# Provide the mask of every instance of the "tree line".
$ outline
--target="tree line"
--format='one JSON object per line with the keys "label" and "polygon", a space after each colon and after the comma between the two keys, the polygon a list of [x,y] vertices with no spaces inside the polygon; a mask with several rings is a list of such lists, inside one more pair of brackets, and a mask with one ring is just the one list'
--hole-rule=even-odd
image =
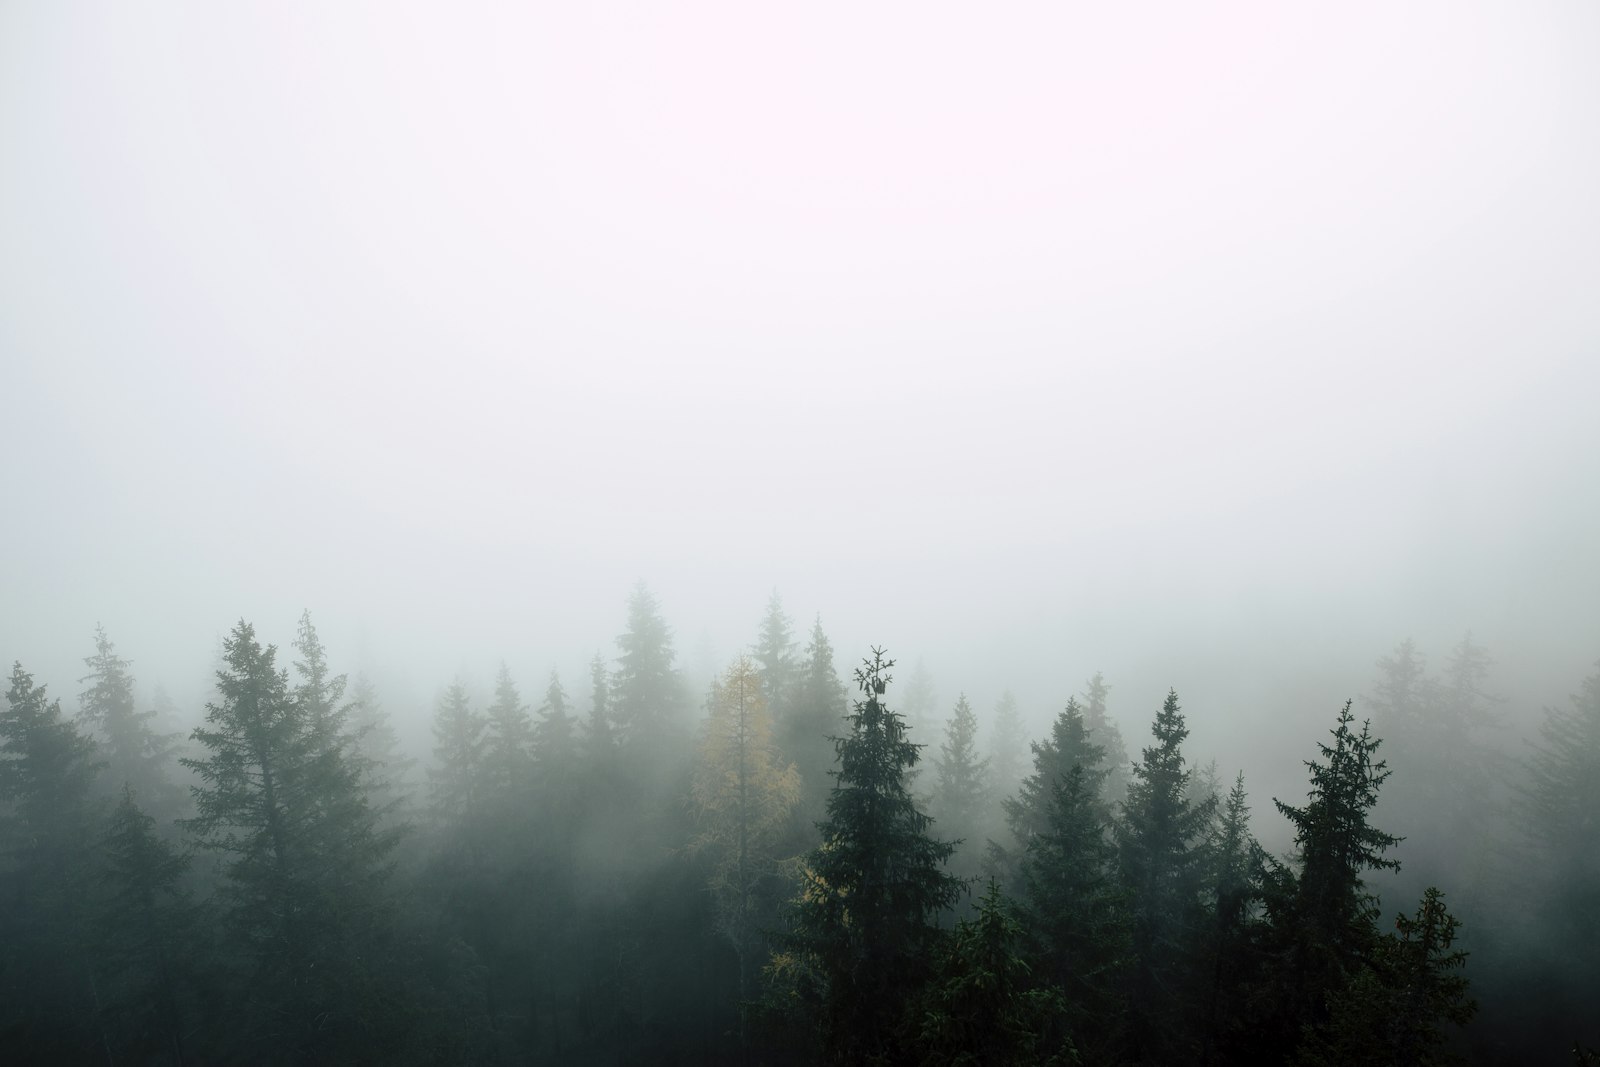
{"label": "tree line", "polygon": [[686,688],[660,607],[643,585],[633,591],[614,659],[597,654],[578,698],[554,672],[531,699],[503,665],[482,707],[458,678],[437,699],[426,757],[407,753],[373,683],[337,673],[308,613],[284,658],[243,620],[226,637],[202,721],[185,736],[164,731],[172,713],[139,701],[131,665],[97,629],[74,715],[16,663],[0,722],[0,1058],[16,1063],[347,1063],[1416,1064],[1587,1059],[1578,1021],[1594,989],[1600,874],[1600,673],[1585,680],[1568,708],[1548,709],[1524,759],[1511,760],[1491,742],[1500,703],[1488,689],[1488,654],[1467,639],[1436,678],[1409,641],[1381,660],[1369,705],[1388,737],[1336,702],[1325,737],[1308,744],[1304,800],[1272,799],[1294,842],[1280,857],[1258,844],[1243,770],[1193,765],[1180,696],[1170,692],[1131,754],[1098,674],[1030,741],[1015,699],[1003,696],[984,725],[963,694],[934,742],[917,742],[895,700],[894,660],[874,647],[844,682],[820,620],[800,637],[774,593],[751,645],[696,699]]}

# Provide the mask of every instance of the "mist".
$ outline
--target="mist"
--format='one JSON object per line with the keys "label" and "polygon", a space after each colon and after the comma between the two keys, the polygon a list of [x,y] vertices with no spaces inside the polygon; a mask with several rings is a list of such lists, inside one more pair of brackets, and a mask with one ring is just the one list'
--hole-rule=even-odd
{"label": "mist", "polygon": [[[0,645],[104,751],[107,729],[80,698],[99,626],[128,666],[139,709],[156,706],[192,761],[243,619],[295,674],[297,622],[307,612],[335,674],[370,682],[410,769],[395,883],[422,901],[399,927],[438,927],[482,955],[492,989],[541,990],[528,961],[493,958],[480,922],[533,922],[487,903],[472,917],[428,879],[453,837],[432,804],[441,702],[456,682],[483,713],[503,668],[534,715],[554,671],[582,735],[595,660],[621,679],[641,594],[667,630],[673,728],[633,800],[682,814],[715,694],[779,601],[798,665],[816,622],[853,702],[852,671],[879,646],[898,661],[886,699],[924,748],[912,791],[932,805],[953,707],[969,698],[985,753],[1008,692],[1027,741],[1040,742],[1098,672],[1112,688],[1106,714],[1136,762],[1170,689],[1186,716],[1185,765],[1246,774],[1255,840],[1293,868],[1294,830],[1270,802],[1306,799],[1307,769],[1345,702],[1391,744],[1394,802],[1373,814],[1460,896],[1480,1016],[1451,1045],[1476,1063],[1561,1061],[1573,1035],[1514,1024],[1514,974],[1552,972],[1552,934],[1501,920],[1535,890],[1467,871],[1465,842],[1426,841],[1449,767],[1391,700],[1380,661],[1410,639],[1438,687],[1460,647],[1486,649],[1491,717],[1471,733],[1493,840],[1510,850],[1542,725],[1580,693],[1600,657],[1600,420],[1600,140],[1599,12],[1581,3],[1115,9],[822,4],[785,12],[730,4],[538,6],[367,4],[287,11],[268,4],[0,5],[0,571]],[[421,1043],[441,1060],[780,1062],[738,1008],[760,1000],[752,948],[736,937],[740,981],[695,893],[690,827],[637,823],[622,807],[582,809],[574,899],[695,901],[628,915],[699,953],[705,1035],[663,1034],[642,1007],[612,1044],[576,1033],[552,978],[537,1037],[494,1021],[490,1046]],[[802,784],[784,859],[807,856],[830,782],[820,764]],[[190,1059],[349,1057],[350,1047],[265,1052],[204,1026]],[[1401,869],[1367,876],[1387,922],[1425,888]],[[972,841],[1009,839],[1000,808],[1022,780],[994,784]],[[781,766],[799,721],[763,662]],[[1162,1055],[1054,1022],[1108,1062]],[[200,858],[188,889],[209,901],[226,879]],[[181,851],[193,812],[174,799],[163,830]],[[941,930],[976,916],[975,903],[929,912]],[[761,889],[774,926],[794,884]],[[205,783],[174,761],[165,772],[180,793]],[[179,997],[191,1020],[223,1009]]]}

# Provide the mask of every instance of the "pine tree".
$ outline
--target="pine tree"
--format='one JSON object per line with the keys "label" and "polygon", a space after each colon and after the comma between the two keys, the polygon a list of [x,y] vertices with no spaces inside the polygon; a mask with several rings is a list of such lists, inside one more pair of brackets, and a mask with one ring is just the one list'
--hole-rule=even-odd
{"label": "pine tree", "polygon": [[907,771],[918,762],[918,746],[907,740],[905,723],[883,701],[893,663],[877,648],[854,675],[865,698],[856,702],[848,718],[850,733],[836,741],[838,764],[822,830],[823,843],[808,855],[785,943],[795,967],[812,979],[795,992],[800,1002],[808,1006],[828,1058],[835,1062],[865,1062],[889,1058],[913,1021],[907,1015],[929,975],[940,934],[932,919],[961,895],[961,883],[942,869],[954,848],[928,836],[929,817],[918,810],[906,784]]}
{"label": "pine tree", "polygon": [[952,868],[957,875],[970,883],[975,881],[982,865],[984,850],[981,846],[987,821],[988,799],[987,779],[988,761],[977,754],[977,719],[963,693],[952,711],[936,766],[937,775],[930,809],[941,836],[958,845]]}
{"label": "pine tree", "polygon": [[483,784],[486,749],[485,732],[488,724],[482,715],[472,710],[465,685],[457,679],[438,701],[433,724],[434,748],[434,766],[429,772],[433,817],[439,824],[452,825],[477,813],[483,800]]}
{"label": "pine tree", "polygon": [[1327,1023],[1329,997],[1348,986],[1374,951],[1377,936],[1375,899],[1366,890],[1363,875],[1370,870],[1397,870],[1399,863],[1384,856],[1400,839],[1368,824],[1369,814],[1377,803],[1379,787],[1390,775],[1384,762],[1375,757],[1381,741],[1370,733],[1370,722],[1355,732],[1350,701],[1342,709],[1333,732],[1333,744],[1319,744],[1323,761],[1306,761],[1311,782],[1307,805],[1298,808],[1274,799],[1275,806],[1294,826],[1299,872],[1276,867],[1269,870],[1263,896],[1271,931],[1269,947],[1275,957],[1267,977],[1276,1008],[1261,1030],[1269,1046],[1263,1053],[1282,1059],[1298,1044],[1303,1031]]}
{"label": "pine tree", "polygon": [[100,1037],[83,1026],[83,1008],[93,1003],[94,979],[90,946],[85,939],[93,881],[95,812],[90,798],[99,767],[94,743],[63,716],[60,706],[18,663],[13,666],[4,712],[0,714],[0,805],[0,832],[0,902],[0,1030],[7,1053],[19,1062],[72,1062],[88,1057]]}
{"label": "pine tree", "polygon": [[815,824],[823,818],[831,785],[830,775],[835,756],[834,738],[844,730],[848,704],[848,693],[835,668],[833,648],[818,619],[813,623],[792,701],[778,722],[779,749],[796,765],[801,781],[801,800],[796,810],[797,830],[795,837],[801,848],[810,848],[816,840]]}
{"label": "pine tree", "polygon": [[556,671],[552,670],[543,702],[538,710],[538,717],[533,727],[532,746],[536,778],[541,784],[547,786],[556,779],[570,776],[576,752],[575,723],[567,708],[567,696]]}
{"label": "pine tree", "polygon": [[1209,898],[1210,928],[1205,950],[1210,962],[1202,1057],[1205,1061],[1214,1050],[1232,1050],[1240,1045],[1239,1030],[1248,1024],[1247,994],[1252,985],[1259,983],[1263,958],[1258,946],[1258,923],[1266,857],[1250,830],[1248,797],[1240,771],[1222,806],[1208,850],[1207,894]]}
{"label": "pine tree", "polygon": [[1194,974],[1202,920],[1204,842],[1216,805],[1215,795],[1195,804],[1188,796],[1191,774],[1186,768],[1181,745],[1189,734],[1174,690],[1170,691],[1151,728],[1155,743],[1143,750],[1143,759],[1133,765],[1131,782],[1115,830],[1121,880],[1129,895],[1131,914],[1130,1030],[1132,1059],[1170,1059],[1176,1052],[1175,1042],[1184,1035],[1195,1011]]}
{"label": "pine tree", "polygon": [[217,699],[207,705],[206,725],[193,731],[205,755],[184,761],[201,782],[193,788],[197,814],[189,823],[200,844],[222,857],[228,925],[241,959],[250,967],[248,1006],[242,1021],[259,1059],[346,1057],[373,1041],[374,1026],[384,1025],[383,1040],[400,1040],[405,1032],[382,956],[390,918],[387,884],[393,836],[381,832],[361,790],[362,770],[341,733],[337,705],[317,683],[316,661],[307,656],[304,685],[291,693],[286,673],[275,667],[276,648],[259,644],[250,624],[240,621],[224,644],[224,668],[217,674]]}
{"label": "pine tree", "polygon": [[1025,772],[1025,760],[1027,753],[1027,742],[1022,726],[1015,696],[1007,689],[996,704],[988,747],[991,794],[997,796],[1009,796],[1020,784]]}
{"label": "pine tree", "polygon": [[126,787],[101,842],[106,861],[104,902],[95,923],[96,954],[104,974],[101,1012],[109,1046],[119,1059],[180,1064],[183,1060],[194,986],[200,977],[195,968],[203,929],[200,912],[182,885],[191,861],[156,834],[155,821],[136,804],[132,788]]}
{"label": "pine tree", "polygon": [[739,960],[741,997],[749,995],[748,964],[757,949],[759,930],[765,915],[761,892],[777,875],[782,830],[799,796],[799,777],[792,764],[784,763],[776,749],[760,674],[751,659],[742,657],[713,684],[691,790],[698,825],[692,848],[711,857],[710,889],[717,906],[717,928],[731,943]]}
{"label": "pine tree", "polygon": [[491,803],[504,811],[525,811],[528,791],[531,787],[533,722],[507,666],[502,662],[497,674],[493,700],[487,710],[484,763],[485,786]]}
{"label": "pine tree", "polygon": [[616,743],[611,711],[611,685],[602,656],[598,652],[591,662],[591,699],[589,716],[585,723],[584,747],[588,762],[592,765],[606,764],[614,753]]}
{"label": "pine tree", "polygon": [[81,719],[98,741],[98,752],[106,765],[101,779],[108,784],[107,794],[118,793],[128,785],[146,806],[175,817],[181,802],[181,796],[167,774],[177,748],[177,738],[156,733],[152,722],[157,714],[154,710],[138,711],[129,661],[118,656],[103,627],[95,627],[95,654],[83,660],[90,673],[78,680],[90,686],[80,694]]}
{"label": "pine tree", "polygon": [[795,659],[791,619],[784,612],[780,595],[774,590],[770,596],[753,651],[765,693],[767,705],[774,716],[781,718],[792,696],[792,690],[799,667]]}
{"label": "pine tree", "polygon": [[919,1064],[979,1067],[1078,1062],[1073,1047],[1052,1036],[1067,1008],[1060,989],[1039,986],[1023,953],[1023,931],[996,884],[991,880],[972,920],[961,920],[942,947],[934,966],[934,976],[919,1005],[916,1053]]}
{"label": "pine tree", "polygon": [[628,600],[628,630],[616,639],[620,652],[612,686],[614,724],[624,745],[632,748],[640,755],[648,753],[650,765],[658,765],[664,756],[681,751],[687,702],[675,660],[671,631],[660,614],[654,595],[640,582]]}
{"label": "pine tree", "polygon": [[324,647],[306,609],[300,618],[294,647],[299,656],[294,665],[301,682],[293,689],[293,697],[301,706],[303,716],[312,729],[322,737],[322,744],[333,745],[346,726],[349,708],[342,702],[347,683],[346,675],[333,675],[328,665]]}
{"label": "pine tree", "polygon": [[1083,697],[1082,710],[1086,726],[1095,740],[1104,750],[1107,774],[1102,785],[1102,790],[1108,804],[1114,806],[1124,800],[1129,782],[1130,761],[1122,734],[1115,721],[1110,718],[1107,708],[1107,699],[1111,688],[1105,681],[1102,673],[1097,672],[1089,681]]}
{"label": "pine tree", "polygon": [[390,716],[384,707],[374,684],[363,674],[355,679],[350,710],[351,731],[356,743],[355,753],[366,769],[366,790],[370,804],[385,820],[388,825],[399,825],[405,823],[411,804],[411,776],[417,762],[406,755]]}
{"label": "pine tree", "polygon": [[1076,698],[1069,698],[1067,705],[1052,723],[1050,738],[1031,744],[1034,771],[1023,779],[1016,795],[1001,801],[1010,841],[1007,845],[991,841],[989,849],[989,867],[1004,887],[1011,886],[1014,893],[1021,890],[1020,866],[1032,840],[1049,829],[1053,789],[1077,766],[1081,766],[1086,780],[1095,791],[1093,809],[1100,824],[1109,823],[1109,810],[1099,798],[1100,789],[1107,772],[1103,766],[1104,749],[1092,741]]}

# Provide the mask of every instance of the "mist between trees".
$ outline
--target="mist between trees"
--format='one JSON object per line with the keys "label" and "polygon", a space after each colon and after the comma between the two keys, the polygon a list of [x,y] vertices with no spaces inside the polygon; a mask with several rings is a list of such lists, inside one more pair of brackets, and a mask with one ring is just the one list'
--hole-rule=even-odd
{"label": "mist between trees", "polygon": [[903,682],[885,649],[834,649],[821,622],[797,626],[774,593],[744,652],[721,666],[705,692],[690,691],[663,611],[642,584],[584,678],[517,678],[503,665],[481,697],[472,678],[440,679],[426,751],[407,748],[377,682],[344,674],[307,613],[281,651],[247,620],[227,633],[204,709],[175,707],[101,629],[87,635],[82,678],[41,680],[15,664],[0,721],[0,1059],[14,1063],[434,1063],[1381,1064],[1594,1062],[1600,930],[1600,676],[1574,664],[1570,705],[1543,709],[1532,737],[1512,730],[1489,651],[1466,638],[1433,661],[1409,640],[1379,651],[1365,693],[1330,693],[1303,745],[1303,794],[1254,796],[1242,738],[1205,738],[1218,760],[1196,764],[1181,693],[1154,707],[1119,706],[1112,677],[1059,678],[1060,706],[1025,710],[1012,695],[936,700],[926,667]]}

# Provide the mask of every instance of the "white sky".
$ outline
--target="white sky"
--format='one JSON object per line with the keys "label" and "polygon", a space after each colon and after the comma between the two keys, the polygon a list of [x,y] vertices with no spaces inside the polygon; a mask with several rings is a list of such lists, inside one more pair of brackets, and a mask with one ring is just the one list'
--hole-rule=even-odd
{"label": "white sky", "polygon": [[620,629],[626,590],[646,578],[677,628],[683,657],[725,659],[747,640],[773,586],[802,622],[820,610],[846,665],[875,642],[927,663],[943,688],[992,692],[1032,671],[1041,708],[1098,667],[1166,685],[1209,684],[1269,659],[1305,666],[1320,647],[1364,685],[1372,658],[1411,632],[1442,653],[1467,627],[1566,693],[1600,649],[1600,423],[1600,9],[1591,3],[1227,4],[88,4],[3,0],[0,30],[0,660],[19,658],[68,697],[96,620],[150,673],[203,672],[212,641],[242,614],[284,643],[309,605],[335,652],[400,669],[423,691],[507,657],[533,687],[553,664],[580,690],[579,667]]}

